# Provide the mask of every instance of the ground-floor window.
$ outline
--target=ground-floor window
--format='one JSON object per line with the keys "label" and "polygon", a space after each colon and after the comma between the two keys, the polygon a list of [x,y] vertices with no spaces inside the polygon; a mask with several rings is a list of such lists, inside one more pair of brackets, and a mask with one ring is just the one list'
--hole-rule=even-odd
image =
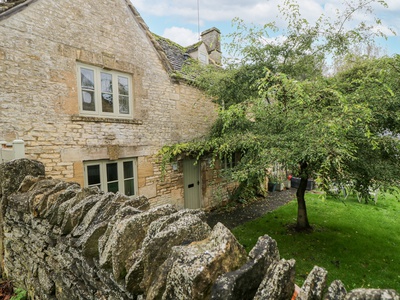
{"label": "ground-floor window", "polygon": [[222,168],[225,169],[230,169],[236,167],[239,162],[241,158],[241,157],[240,153],[236,152],[237,153],[233,153],[224,157],[224,159]]}
{"label": "ground-floor window", "polygon": [[128,196],[135,195],[137,192],[137,158],[131,158],[129,159],[124,159],[113,161],[106,160],[96,161],[90,161],[84,162],[85,176],[85,187],[98,186],[102,191],[109,192],[116,192],[118,191]]}

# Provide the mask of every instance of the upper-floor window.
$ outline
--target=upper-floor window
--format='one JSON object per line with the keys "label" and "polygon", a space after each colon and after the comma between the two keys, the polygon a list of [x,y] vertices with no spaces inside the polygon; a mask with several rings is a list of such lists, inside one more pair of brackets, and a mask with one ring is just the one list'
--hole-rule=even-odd
{"label": "upper-floor window", "polygon": [[132,78],[131,75],[115,71],[105,70],[101,68],[82,64],[78,64],[78,77],[79,99],[79,106],[81,115],[93,116],[96,115],[103,117],[128,118],[132,118],[133,114]]}
{"label": "upper-floor window", "polygon": [[204,64],[208,64],[207,58],[207,54],[203,52],[199,52],[199,56],[197,57],[199,57],[199,61]]}

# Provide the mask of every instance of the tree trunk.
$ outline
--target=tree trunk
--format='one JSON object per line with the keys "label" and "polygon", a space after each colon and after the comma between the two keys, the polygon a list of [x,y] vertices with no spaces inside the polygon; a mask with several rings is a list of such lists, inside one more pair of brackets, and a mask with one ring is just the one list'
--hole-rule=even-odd
{"label": "tree trunk", "polygon": [[299,186],[296,193],[297,198],[298,208],[297,221],[296,230],[301,231],[308,230],[312,227],[309,225],[306,207],[305,196],[306,189],[307,187],[308,177],[305,171],[307,167],[307,163],[302,163],[301,166],[301,178]]}

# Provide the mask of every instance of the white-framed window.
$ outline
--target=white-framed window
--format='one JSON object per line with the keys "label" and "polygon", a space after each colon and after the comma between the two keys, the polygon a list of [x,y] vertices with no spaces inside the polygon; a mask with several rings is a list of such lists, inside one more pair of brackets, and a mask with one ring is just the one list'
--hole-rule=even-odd
{"label": "white-framed window", "polygon": [[85,178],[85,187],[98,186],[102,191],[109,192],[116,192],[118,191],[128,196],[135,195],[137,194],[137,158],[132,158],[128,159],[124,159],[113,161],[105,160],[84,162]]}
{"label": "white-framed window", "polygon": [[132,76],[128,74],[110,70],[106,70],[101,68],[79,63],[77,63],[79,99],[79,104],[80,114],[84,116],[93,116],[117,118],[133,118]]}

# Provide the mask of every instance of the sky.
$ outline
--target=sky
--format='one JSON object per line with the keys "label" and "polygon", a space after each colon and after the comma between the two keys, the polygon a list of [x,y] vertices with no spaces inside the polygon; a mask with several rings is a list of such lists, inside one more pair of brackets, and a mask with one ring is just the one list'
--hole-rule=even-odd
{"label": "sky", "polygon": [[[234,18],[240,18],[247,23],[261,25],[273,21],[279,26],[284,26],[282,19],[277,18],[278,12],[278,5],[283,3],[283,0],[131,0],[152,32],[169,39],[183,46],[187,46],[196,43],[199,39],[199,32],[215,27],[221,31],[223,44],[228,42],[226,35],[236,30],[231,23]],[[376,40],[383,53],[389,55],[400,54],[400,0],[385,0],[389,7],[385,8],[377,4],[373,5],[374,14],[383,21],[378,28],[388,36],[387,40],[380,38]],[[336,9],[342,10],[346,2],[357,2],[361,0],[299,0],[301,15],[310,22],[314,22],[321,14],[335,18]],[[361,13],[353,15],[353,22],[374,20],[374,16]],[[389,28],[398,33],[396,37]]]}

